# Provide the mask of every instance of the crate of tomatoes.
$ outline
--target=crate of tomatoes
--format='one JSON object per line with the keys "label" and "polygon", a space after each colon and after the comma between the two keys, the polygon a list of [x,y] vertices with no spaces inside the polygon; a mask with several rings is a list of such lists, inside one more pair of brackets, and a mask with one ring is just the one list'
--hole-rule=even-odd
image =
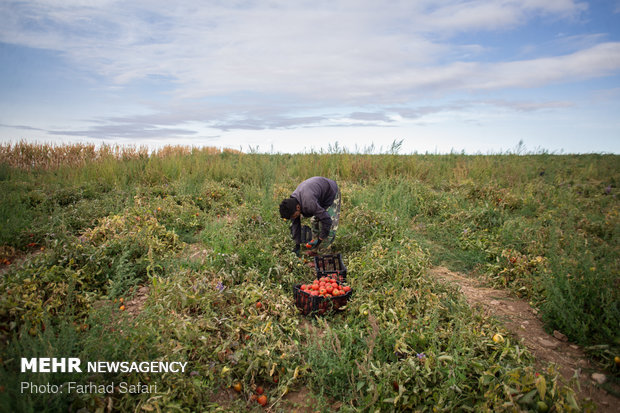
{"label": "crate of tomatoes", "polygon": [[321,315],[327,312],[341,309],[346,305],[353,292],[350,286],[338,282],[337,278],[330,276],[319,276],[310,284],[298,284],[294,286],[294,297],[296,306],[301,310],[302,314],[307,315],[313,313]]}

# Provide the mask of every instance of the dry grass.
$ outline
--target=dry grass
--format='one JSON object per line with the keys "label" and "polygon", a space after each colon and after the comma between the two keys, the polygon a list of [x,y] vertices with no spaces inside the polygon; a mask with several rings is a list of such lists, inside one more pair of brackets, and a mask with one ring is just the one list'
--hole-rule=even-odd
{"label": "dry grass", "polygon": [[38,169],[51,170],[63,166],[79,167],[89,162],[95,162],[106,159],[127,160],[145,158],[152,156],[162,158],[174,156],[182,156],[196,153],[214,155],[224,152],[241,153],[237,150],[227,149],[222,150],[214,147],[203,147],[199,148],[187,146],[178,146],[169,145],[149,153],[149,149],[145,146],[123,145],[103,145],[98,147],[94,144],[68,144],[56,145],[52,144],[30,143],[22,141],[18,143],[8,143],[0,144],[0,162],[13,167],[28,170]]}
{"label": "dry grass", "polygon": [[160,158],[164,158],[174,156],[184,156],[193,154],[197,154],[216,155],[222,153],[241,153],[240,151],[226,148],[222,150],[218,148],[214,147],[198,147],[175,145],[167,145],[153,152],[152,155]]}

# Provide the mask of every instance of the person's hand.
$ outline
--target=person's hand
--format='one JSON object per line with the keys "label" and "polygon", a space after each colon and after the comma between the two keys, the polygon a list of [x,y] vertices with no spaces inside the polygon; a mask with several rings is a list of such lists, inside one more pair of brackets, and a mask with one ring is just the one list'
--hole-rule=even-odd
{"label": "person's hand", "polygon": [[322,240],[320,238],[318,239],[313,239],[308,243],[305,245],[307,249],[314,249],[318,247]]}

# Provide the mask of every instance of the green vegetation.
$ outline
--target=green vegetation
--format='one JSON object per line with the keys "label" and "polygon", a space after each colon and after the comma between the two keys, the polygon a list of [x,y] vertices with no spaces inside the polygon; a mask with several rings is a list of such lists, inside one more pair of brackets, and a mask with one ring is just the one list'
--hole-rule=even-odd
{"label": "green vegetation", "polygon": [[[341,411],[511,411],[515,408],[537,410],[542,402],[557,411],[580,410],[572,389],[560,380],[553,368],[537,372],[530,355],[494,320],[469,307],[455,289],[432,278],[426,270],[438,264],[473,275],[528,300],[539,309],[549,330],[559,330],[580,345],[617,380],[619,371],[613,357],[620,355],[619,244],[618,188],[620,161],[615,155],[408,155],[365,155],[342,152],[296,155],[221,152],[211,149],[168,148],[152,154],[136,149],[32,146],[21,144],[0,146],[0,351],[0,404],[14,411],[111,410],[122,411],[226,411],[263,410],[251,397],[256,386],[263,386],[273,411],[291,411],[295,406],[289,395],[300,390],[311,395],[314,407],[327,412],[337,405]],[[333,248],[344,255],[354,296],[344,312],[320,318],[303,318],[294,307],[292,285],[313,280],[314,272],[292,254],[287,225],[278,218],[277,205],[301,180],[317,174],[338,180],[343,204],[340,230]],[[96,375],[60,373],[41,374],[19,373],[19,357],[78,357],[82,360],[188,361],[188,371],[182,374],[113,373]],[[157,384],[158,394],[19,394],[21,381],[57,384],[68,382]],[[149,286],[148,299],[132,308],[129,302],[140,287]],[[497,332],[507,340],[492,341]],[[239,394],[230,387],[241,382]],[[128,310],[119,310],[123,298]]]}

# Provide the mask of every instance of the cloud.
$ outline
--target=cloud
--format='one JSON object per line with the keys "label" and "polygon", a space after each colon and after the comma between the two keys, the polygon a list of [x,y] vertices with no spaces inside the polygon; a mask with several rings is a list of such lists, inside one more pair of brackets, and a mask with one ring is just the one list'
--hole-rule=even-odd
{"label": "cloud", "polygon": [[392,122],[395,120],[384,112],[353,112],[348,117],[355,120],[381,122]]}
{"label": "cloud", "polygon": [[496,100],[487,100],[489,101],[473,102],[483,105],[488,105],[508,109],[519,112],[534,112],[543,110],[569,108],[575,106],[575,102],[565,101],[518,101]]}
{"label": "cloud", "polygon": [[573,17],[587,10],[587,3],[568,0],[498,0],[494,1],[484,0],[474,0],[472,1],[453,1],[441,2],[439,6],[435,8],[431,6],[421,23],[424,30],[452,35],[456,32],[472,30],[500,30],[504,31],[525,23],[533,15],[540,15],[555,16],[559,18]]}
{"label": "cloud", "polygon": [[95,126],[87,129],[79,130],[48,130],[47,133],[51,135],[70,136],[88,136],[98,138],[130,138],[134,139],[151,138],[166,138],[178,136],[189,136],[196,135],[197,131],[188,129],[174,128],[160,128],[153,125],[136,124],[128,123],[117,123],[105,125]]}
{"label": "cloud", "polygon": [[[29,2],[7,1],[0,6],[0,41],[33,47],[57,50],[69,59],[120,85],[157,75],[173,81],[175,99],[200,98],[249,91],[261,94],[284,93],[306,100],[346,103],[406,99],[408,94],[431,87],[449,90],[464,83],[455,77],[467,75],[465,88],[492,88],[492,82],[480,83],[475,75],[481,65],[469,62],[444,63],[446,56],[469,56],[485,49],[481,46],[448,44],[445,39],[464,30],[492,30],[524,24],[530,15],[551,15],[561,18],[578,14],[586,8],[584,3],[567,0],[547,0],[447,1],[439,3],[428,0],[419,2],[395,1],[388,7],[370,2],[355,1],[306,3],[285,1],[259,2],[220,2],[175,4],[161,0],[126,2],[108,0],[103,2],[38,0]],[[518,72],[523,64],[508,63],[482,67],[493,78]],[[598,75],[595,64],[591,64],[592,77]]]}
{"label": "cloud", "polygon": [[[141,97],[148,114],[87,119],[93,127],[49,132],[56,135],[122,137],[198,136],[197,126],[225,131],[234,129],[251,130],[350,125],[393,126],[397,118],[418,119],[435,113],[465,109],[469,105],[462,102],[433,106],[414,103],[424,99],[444,99],[464,93],[489,93],[498,90],[532,88],[617,74],[620,70],[620,42],[605,42],[602,34],[582,36],[583,41],[563,48],[533,47],[525,58],[491,59],[487,45],[459,39],[462,33],[498,33],[526,26],[531,20],[579,19],[587,10],[587,3],[575,0],[419,0],[395,0],[387,5],[379,2],[354,0],[301,2],[288,0],[181,2],[157,0],[116,1],[60,0],[0,1],[0,41],[32,48],[54,50],[70,62],[105,80],[108,88],[122,97],[123,90],[142,81],[159,82],[166,95],[160,100]],[[492,105],[524,111],[563,107],[567,102],[518,103],[487,99]]]}
{"label": "cloud", "polygon": [[0,127],[5,128],[18,129],[22,130],[37,131],[44,131],[44,129],[34,127],[25,125],[18,125],[4,124],[0,124]]}
{"label": "cloud", "polygon": [[285,129],[295,127],[300,127],[317,126],[327,119],[322,116],[291,117],[274,115],[266,117],[248,117],[223,121],[210,122],[207,126],[225,131],[235,129],[256,130],[271,129]]}
{"label": "cloud", "polygon": [[527,60],[523,61],[499,63],[491,66],[490,79],[473,85],[482,89],[506,87],[532,87],[556,83],[600,77],[617,73],[620,69],[620,42],[610,42],[596,45],[592,47],[566,55]]}
{"label": "cloud", "polygon": [[[387,106],[381,110],[304,116],[295,116],[292,112],[288,113],[280,108],[255,110],[250,107],[240,113],[233,112],[231,108],[214,108],[208,104],[183,107],[179,106],[146,115],[85,119],[81,122],[94,124],[90,128],[75,130],[49,130],[48,134],[67,136],[90,136],[109,139],[118,138],[161,138],[169,136],[202,136],[199,130],[205,128],[222,131],[243,130],[253,131],[264,130],[281,130],[301,128],[362,126],[389,127],[396,126],[400,120],[421,120],[435,114],[478,111],[480,107],[495,108],[517,112],[531,112],[574,107],[575,103],[568,101],[558,101],[490,99],[486,100],[461,100],[434,105],[406,106]],[[38,130],[43,129],[23,127],[20,128]],[[8,127],[20,127],[9,125],[0,125]]]}
{"label": "cloud", "polygon": [[430,115],[443,112],[448,112],[462,109],[465,107],[471,105],[468,103],[461,103],[455,103],[442,105],[432,106],[424,106],[401,108],[392,108],[392,112],[393,111],[403,118],[412,120],[415,119],[419,119],[424,117]]}
{"label": "cloud", "polygon": [[389,78],[382,79],[383,87],[392,90],[403,89],[413,94],[423,92],[439,95],[458,90],[476,92],[497,90],[509,88],[532,88],[555,84],[589,79],[616,74],[620,71],[620,42],[610,42],[596,45],[590,48],[566,55],[524,60],[485,63],[479,62],[456,62],[441,66],[414,68]]}

